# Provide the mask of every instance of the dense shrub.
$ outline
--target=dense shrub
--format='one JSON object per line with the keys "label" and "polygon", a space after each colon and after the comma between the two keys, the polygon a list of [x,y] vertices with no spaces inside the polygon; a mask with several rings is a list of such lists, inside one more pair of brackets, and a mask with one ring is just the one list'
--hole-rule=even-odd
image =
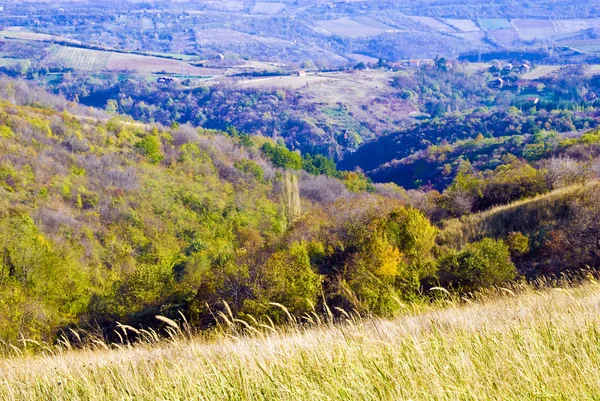
{"label": "dense shrub", "polygon": [[503,241],[487,238],[469,245],[458,251],[450,251],[441,256],[439,260],[438,278],[442,286],[465,292],[473,291],[483,287],[496,286],[515,279],[517,272],[515,266],[511,260],[509,248]]}

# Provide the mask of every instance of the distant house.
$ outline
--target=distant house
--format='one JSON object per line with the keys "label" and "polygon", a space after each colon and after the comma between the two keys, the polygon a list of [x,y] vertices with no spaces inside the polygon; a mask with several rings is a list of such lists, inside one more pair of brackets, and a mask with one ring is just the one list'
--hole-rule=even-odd
{"label": "distant house", "polygon": [[536,104],[539,102],[539,98],[537,97],[530,97],[526,98],[526,100],[528,103],[531,103],[535,105]]}
{"label": "distant house", "polygon": [[504,85],[505,81],[502,78],[498,77],[489,82],[489,84],[488,84],[490,88],[494,88],[501,89]]}
{"label": "distant house", "polygon": [[167,76],[163,76],[158,78],[157,82],[165,84],[180,81],[176,78]]}
{"label": "distant house", "polygon": [[220,60],[224,60],[225,58],[226,57],[222,54],[220,53],[216,55],[215,58],[215,59]]}
{"label": "distant house", "polygon": [[421,60],[415,59],[410,59],[408,65],[411,67],[415,67],[415,68],[420,66],[421,64]]}
{"label": "distant house", "polygon": [[306,71],[301,70],[296,72],[296,76],[301,77],[303,77],[307,75]]}
{"label": "distant house", "polygon": [[513,65],[512,63],[508,63],[503,66],[503,70],[507,71],[511,71],[513,69]]}
{"label": "distant house", "polygon": [[531,66],[527,64],[523,64],[519,66],[519,71],[521,74],[525,74],[531,71]]}

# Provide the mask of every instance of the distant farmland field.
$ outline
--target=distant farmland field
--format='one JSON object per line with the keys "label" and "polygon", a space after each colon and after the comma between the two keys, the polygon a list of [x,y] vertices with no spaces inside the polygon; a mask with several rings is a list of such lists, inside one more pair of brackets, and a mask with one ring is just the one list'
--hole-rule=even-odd
{"label": "distant farmland field", "polygon": [[502,29],[500,30],[495,30],[487,32],[490,37],[500,45],[506,47],[510,47],[516,41],[520,39],[518,31],[514,29]]}
{"label": "distant farmland field", "polygon": [[273,15],[281,11],[285,8],[286,4],[285,3],[269,2],[257,2],[254,7],[252,11],[253,13]]}
{"label": "distant farmland field", "polygon": [[465,32],[456,34],[455,36],[460,37],[472,43],[477,43],[483,46],[485,45],[485,33],[481,31],[476,31],[478,32]]}
{"label": "distant farmland field", "polygon": [[595,53],[600,52],[600,40],[596,40],[572,41],[565,41],[564,43],[571,47],[576,49],[580,51],[587,52]]}
{"label": "distant farmland field", "polygon": [[[244,3],[241,1],[219,0],[206,0],[203,4],[213,9],[219,10],[236,11],[241,11],[244,7]],[[192,11],[191,14],[197,13],[201,13],[204,11]]]}
{"label": "distant farmland field", "polygon": [[0,31],[0,35],[9,38],[20,39],[34,41],[62,41],[76,43],[83,43],[69,38],[64,37],[38,33],[21,30],[12,29],[10,30],[6,30]]}
{"label": "distant farmland field", "polygon": [[449,19],[444,19],[444,22],[454,27],[463,32],[476,32],[480,31],[480,28],[471,20]]}
{"label": "distant farmland field", "polygon": [[354,17],[353,20],[362,24],[379,29],[388,31],[391,30],[395,30],[395,28],[388,25],[373,18],[369,17],[360,16],[358,17]]}
{"label": "distant farmland field", "polygon": [[202,76],[209,75],[215,75],[219,73],[219,70],[196,67],[182,61],[162,58],[128,54],[112,53],[108,60],[108,69],[114,71],[131,70],[142,73],[155,73],[164,72],[176,74],[184,73],[190,75]]}
{"label": "distant farmland field", "polygon": [[49,60],[63,66],[80,70],[99,71],[106,70],[110,56],[110,53],[101,51],[54,45],[49,48],[50,52]]}
{"label": "distant farmland field", "polygon": [[479,22],[482,28],[486,30],[499,30],[510,29],[513,27],[512,26],[509,21],[508,21],[504,19],[480,19]]}
{"label": "distant farmland field", "polygon": [[558,33],[570,33],[588,29],[593,28],[600,28],[600,19],[573,19],[569,20],[557,20],[553,22]]}
{"label": "distant farmland field", "polygon": [[183,73],[196,76],[215,75],[219,74],[219,70],[195,67],[183,61],[156,57],[109,52],[54,45],[49,48],[49,61],[53,62],[68,68],[87,71],[133,71],[139,73],[158,73],[163,72],[177,74]]}
{"label": "distant farmland field", "polygon": [[523,76],[524,80],[525,79],[533,80],[549,76],[558,71],[561,68],[558,66],[554,66],[548,65],[546,66],[539,66],[535,68],[531,71]]}
{"label": "distant farmland field", "polygon": [[519,20],[512,20],[512,23],[519,33],[520,38],[524,40],[531,40],[539,38],[548,38],[552,37],[555,33],[554,25],[553,21],[547,20],[523,19]]}
{"label": "distant farmland field", "polygon": [[409,18],[422,24],[429,27],[441,32],[450,33],[456,32],[456,30],[444,23],[434,18],[428,17],[410,16]]}
{"label": "distant farmland field", "polygon": [[329,20],[316,22],[318,27],[332,33],[342,36],[355,38],[379,35],[385,32],[384,30],[370,26],[365,25],[350,19],[340,19],[338,20]]}
{"label": "distant farmland field", "polygon": [[369,63],[376,63],[380,60],[379,59],[369,56],[361,54],[354,53],[346,55],[349,58],[360,62]]}

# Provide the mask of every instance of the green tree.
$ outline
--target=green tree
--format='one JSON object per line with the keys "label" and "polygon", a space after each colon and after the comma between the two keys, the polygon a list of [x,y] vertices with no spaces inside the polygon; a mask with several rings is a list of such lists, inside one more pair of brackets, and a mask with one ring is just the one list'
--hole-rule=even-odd
{"label": "green tree", "polygon": [[512,280],[517,276],[516,268],[511,260],[509,246],[503,241],[486,238],[478,242],[470,244],[460,251],[451,251],[443,255],[439,261],[438,277],[442,286],[455,289],[462,292],[469,292],[484,287],[496,286]]}
{"label": "green tree", "polygon": [[298,170],[302,169],[302,158],[300,154],[291,151],[285,147],[281,145],[274,145],[268,142],[266,142],[261,149],[264,154],[269,158],[273,165],[277,167]]}
{"label": "green tree", "polygon": [[142,151],[144,155],[148,157],[149,162],[152,164],[157,164],[164,159],[161,149],[161,144],[160,140],[157,135],[151,135],[146,135],[137,145],[138,149]]}
{"label": "green tree", "polygon": [[322,290],[321,284],[322,280],[321,276],[314,271],[311,265],[306,243],[292,243],[284,250],[277,251],[270,255],[266,262],[259,267],[253,286],[254,299],[245,301],[244,310],[249,314],[268,314],[282,321],[283,317],[282,311],[269,306],[268,302],[274,302],[282,304],[293,314],[298,316],[312,311],[312,307],[317,304],[317,298]]}

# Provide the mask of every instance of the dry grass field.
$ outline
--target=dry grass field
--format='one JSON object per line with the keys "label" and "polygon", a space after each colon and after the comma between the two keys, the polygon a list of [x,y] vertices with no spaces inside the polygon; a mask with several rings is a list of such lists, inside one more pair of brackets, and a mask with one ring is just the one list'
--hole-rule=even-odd
{"label": "dry grass field", "polygon": [[539,227],[541,223],[555,221],[564,206],[575,200],[580,199],[600,184],[590,183],[585,186],[575,185],[563,188],[532,198],[525,199],[506,205],[498,206],[483,212],[466,215],[460,218],[446,221],[440,236],[441,243],[463,246],[467,243],[480,240],[485,237],[504,238],[511,232],[527,232],[535,227]]}
{"label": "dry grass field", "polygon": [[[146,331],[146,342],[138,345],[109,345],[98,342],[81,351],[67,349],[69,344],[49,348],[45,354],[0,358],[0,399],[10,401],[55,400],[311,400],[554,400],[595,399],[600,392],[600,286],[593,278],[575,285],[563,282],[559,288],[544,288],[523,284],[479,294],[469,299],[449,296],[440,288],[438,302],[418,305],[405,305],[401,315],[392,320],[370,319],[347,313],[344,321],[332,324],[315,316],[307,317],[305,324],[293,324],[280,328],[237,321],[224,314],[222,331],[211,338],[193,337],[173,322],[166,322],[170,335],[162,338]],[[130,334],[137,329],[122,327],[122,332]]]}

